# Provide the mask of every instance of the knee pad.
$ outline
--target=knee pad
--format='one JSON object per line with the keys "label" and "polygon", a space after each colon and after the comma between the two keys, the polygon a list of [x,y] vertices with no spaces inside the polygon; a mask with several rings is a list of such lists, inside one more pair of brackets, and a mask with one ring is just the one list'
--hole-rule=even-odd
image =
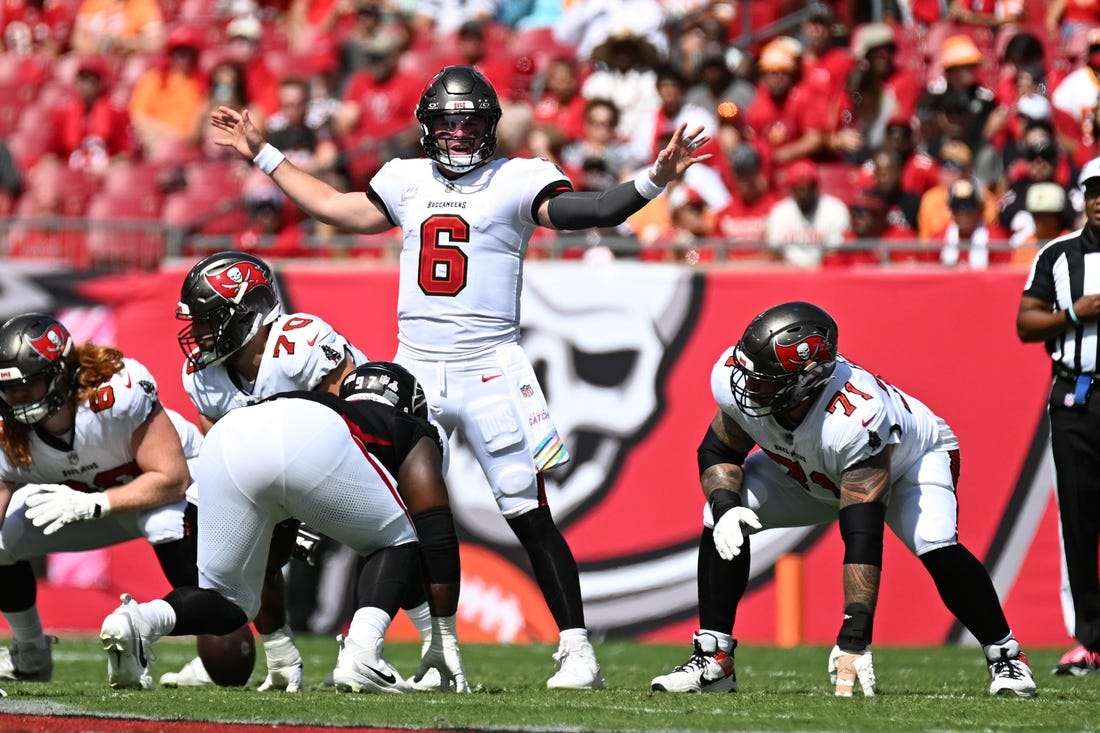
{"label": "knee pad", "polygon": [[495,396],[473,401],[468,408],[469,417],[477,434],[469,437],[480,439],[489,453],[494,455],[502,453],[524,442],[525,432],[510,401],[500,396]]}
{"label": "knee pad", "polygon": [[138,516],[138,523],[140,531],[150,544],[156,545],[181,539],[185,533],[185,509],[188,502],[183,500],[172,504],[140,512]]}

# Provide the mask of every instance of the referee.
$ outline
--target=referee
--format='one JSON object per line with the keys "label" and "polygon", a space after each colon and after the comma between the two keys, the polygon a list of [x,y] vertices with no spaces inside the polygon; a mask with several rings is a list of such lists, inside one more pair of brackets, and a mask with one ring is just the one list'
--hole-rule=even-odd
{"label": "referee", "polygon": [[1053,381],[1048,405],[1063,549],[1072,603],[1073,634],[1081,645],[1063,655],[1054,673],[1081,675],[1100,672],[1100,573],[1098,569],[1098,543],[1100,536],[1100,331],[1100,158],[1094,158],[1083,167],[1079,180],[1084,194],[1086,222],[1083,229],[1052,240],[1037,253],[1022,294],[1017,319],[1017,333],[1022,342],[1044,341],[1053,363]]}

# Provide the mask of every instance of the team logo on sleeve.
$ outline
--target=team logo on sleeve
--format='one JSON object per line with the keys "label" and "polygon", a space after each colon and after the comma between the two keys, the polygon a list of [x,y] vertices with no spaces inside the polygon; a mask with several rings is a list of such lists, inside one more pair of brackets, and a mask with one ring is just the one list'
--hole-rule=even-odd
{"label": "team logo on sleeve", "polygon": [[787,372],[795,372],[802,368],[805,364],[817,361],[819,356],[828,358],[829,348],[824,338],[819,335],[815,334],[793,344],[785,345],[775,343],[775,349],[777,358]]}
{"label": "team logo on sleeve", "polygon": [[263,286],[274,287],[264,272],[252,263],[245,261],[240,261],[216,274],[206,274],[205,278],[209,285],[221,296],[234,303],[240,303],[247,292],[256,287]]}
{"label": "team logo on sleeve", "polygon": [[64,355],[68,348],[69,342],[67,335],[59,326],[53,325],[38,337],[28,341],[31,348],[49,362],[55,362]]}

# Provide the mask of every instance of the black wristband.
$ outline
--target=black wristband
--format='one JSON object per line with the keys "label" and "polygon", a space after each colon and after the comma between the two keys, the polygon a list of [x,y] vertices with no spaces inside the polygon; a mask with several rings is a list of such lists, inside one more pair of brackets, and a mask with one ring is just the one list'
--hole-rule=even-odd
{"label": "black wristband", "polygon": [[713,519],[716,524],[720,517],[731,509],[742,506],[742,500],[740,494],[730,490],[724,489],[717,489],[712,491],[708,498],[708,502],[711,508]]}

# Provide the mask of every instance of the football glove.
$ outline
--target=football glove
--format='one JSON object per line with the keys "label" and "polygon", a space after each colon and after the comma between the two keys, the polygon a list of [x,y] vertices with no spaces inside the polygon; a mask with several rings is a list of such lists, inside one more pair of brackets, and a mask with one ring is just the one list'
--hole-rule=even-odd
{"label": "football glove", "polygon": [[728,510],[716,523],[713,530],[713,540],[718,553],[722,559],[729,561],[738,555],[744,542],[746,533],[742,530],[742,525],[759,530],[762,526],[759,519],[754,511],[746,507],[735,507]]}
{"label": "football glove", "polygon": [[860,653],[843,652],[838,646],[834,646],[829,657],[828,670],[831,682],[835,687],[835,696],[852,697],[857,679],[865,696],[874,696],[876,692],[876,683],[871,648],[867,647]]}
{"label": "football glove", "polygon": [[267,675],[263,683],[258,687],[258,691],[277,690],[284,690],[288,692],[300,692],[302,688],[302,677],[303,667],[300,653],[291,637],[285,634],[280,634],[277,638],[263,641],[268,671]]}
{"label": "football glove", "polygon": [[440,677],[440,689],[444,691],[470,692],[465,674],[455,630],[456,622],[455,616],[432,618],[433,630],[432,641],[422,660],[414,679],[414,683],[420,682],[430,669],[436,669]]}
{"label": "football glove", "polygon": [[28,508],[25,515],[37,527],[45,527],[43,534],[52,535],[66,525],[75,522],[101,518],[110,514],[110,504],[105,494],[99,492],[93,493],[80,492],[63,485],[49,485],[41,488],[38,492],[28,496],[25,503]]}

